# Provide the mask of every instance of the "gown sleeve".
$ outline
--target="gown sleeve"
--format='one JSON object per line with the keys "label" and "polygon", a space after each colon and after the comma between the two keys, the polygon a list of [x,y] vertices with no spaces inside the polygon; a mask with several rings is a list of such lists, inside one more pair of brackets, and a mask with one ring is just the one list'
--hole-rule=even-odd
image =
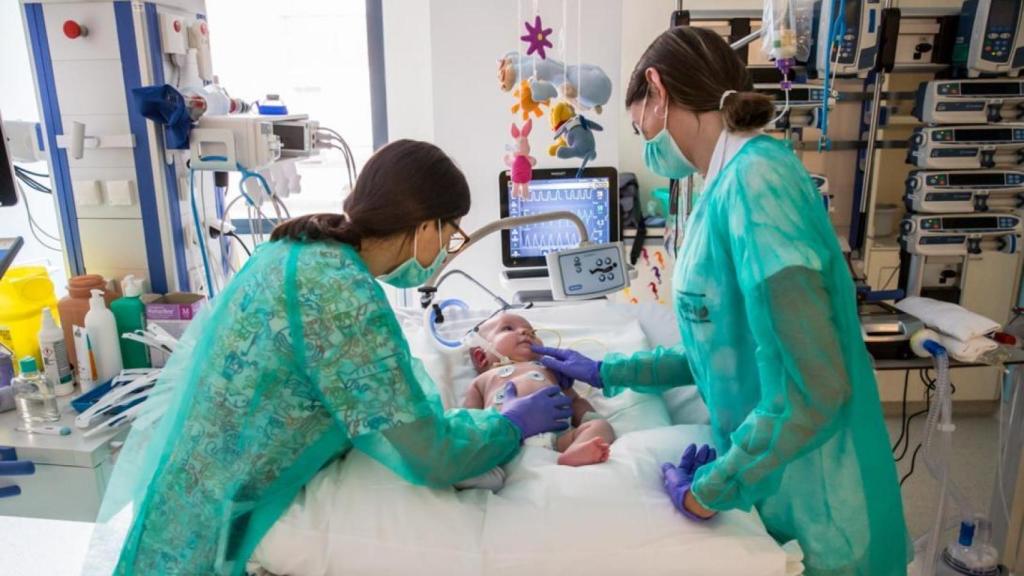
{"label": "gown sleeve", "polygon": [[493,411],[462,409],[444,411],[436,387],[410,352],[397,320],[378,284],[366,271],[344,261],[339,269],[336,258],[331,268],[315,262],[298,264],[295,281],[298,287],[288,306],[299,354],[321,401],[356,447],[412,483],[442,487],[482,473],[511,459],[521,446],[518,430],[504,417]]}
{"label": "gown sleeve", "polygon": [[606,396],[614,396],[627,389],[647,393],[661,393],[673,387],[694,384],[694,379],[685,353],[681,345],[670,347],[657,347],[652,350],[628,354],[612,353],[605,356],[601,365],[601,377],[604,384],[604,392]]}
{"label": "gown sleeve", "polygon": [[785,466],[828,441],[838,429],[852,389],[834,318],[839,307],[834,303],[827,283],[829,266],[838,265],[830,260],[824,242],[836,241],[818,200],[791,174],[785,174],[785,161],[745,172],[759,176],[747,178],[744,186],[726,202],[724,213],[735,274],[743,297],[746,316],[756,345],[755,359],[759,381],[759,402],[730,436],[731,447],[714,462],[698,469],[692,492],[701,504],[714,510],[745,509],[777,491]]}

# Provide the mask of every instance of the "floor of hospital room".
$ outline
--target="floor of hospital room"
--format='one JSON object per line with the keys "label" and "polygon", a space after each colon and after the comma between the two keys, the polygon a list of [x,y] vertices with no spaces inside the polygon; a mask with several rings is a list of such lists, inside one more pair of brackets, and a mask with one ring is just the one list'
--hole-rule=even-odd
{"label": "floor of hospital room", "polygon": [[[988,514],[994,487],[996,448],[998,441],[998,416],[994,414],[989,416],[969,416],[955,417],[956,430],[953,437],[953,456],[951,464],[951,477],[976,509]],[[913,473],[902,487],[902,495],[907,525],[912,537],[917,538],[934,524],[939,487],[924,466],[923,453],[919,451]],[[923,441],[923,415],[911,421],[911,440],[905,456],[897,465],[899,477],[905,476],[910,469],[913,452],[918,443]],[[886,421],[892,445],[900,435],[902,421],[899,417],[887,417]],[[953,537],[952,529],[948,536]]]}

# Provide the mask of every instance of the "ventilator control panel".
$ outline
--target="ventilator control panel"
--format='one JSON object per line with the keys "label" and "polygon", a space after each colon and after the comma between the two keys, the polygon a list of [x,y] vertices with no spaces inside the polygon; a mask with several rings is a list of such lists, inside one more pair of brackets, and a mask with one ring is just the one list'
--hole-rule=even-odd
{"label": "ventilator control panel", "polygon": [[580,248],[547,254],[547,263],[551,280],[553,297],[557,300],[566,300],[592,298],[619,291],[629,286],[629,269],[626,264],[621,243],[616,242],[607,244],[587,245]]}

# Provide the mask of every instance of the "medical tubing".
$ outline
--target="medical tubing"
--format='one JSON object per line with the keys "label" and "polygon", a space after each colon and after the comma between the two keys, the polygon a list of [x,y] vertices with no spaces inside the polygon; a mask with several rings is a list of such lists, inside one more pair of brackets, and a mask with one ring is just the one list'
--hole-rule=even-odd
{"label": "medical tubing", "polygon": [[[835,77],[830,78],[832,63],[832,51],[836,37],[845,34],[845,0],[827,0],[832,7],[838,1],[838,9],[834,12],[836,16],[830,25],[828,42],[826,48],[825,68],[823,79],[823,98],[821,116],[821,136],[819,142],[819,150],[830,148],[828,134],[828,120],[829,112],[828,105],[832,88],[831,85]],[[838,65],[838,50],[836,50],[837,63]]]}
{"label": "medical tubing", "polygon": [[428,330],[434,341],[442,346],[444,350],[455,350],[461,347],[463,343],[461,339],[457,340],[447,340],[437,331],[436,312],[445,308],[453,306],[465,311],[469,311],[469,306],[462,300],[452,298],[441,301],[437,306],[437,310],[433,307],[426,308],[425,313],[425,320]]}
{"label": "medical tubing", "polygon": [[[947,495],[953,499],[960,510],[961,517],[973,517],[973,513],[967,500],[949,477],[949,459],[951,452],[951,438],[954,428],[952,422],[952,404],[948,354],[942,346],[932,340],[926,340],[922,345],[934,358],[937,374],[935,382],[935,391],[926,422],[927,435],[924,444],[924,462],[932,476],[939,482],[940,490],[934,526],[917,540],[918,543],[926,542],[924,561],[922,574],[932,574],[940,551],[940,539],[943,537]],[[934,434],[937,429],[940,435],[937,455]]]}
{"label": "medical tubing", "polygon": [[1010,509],[1006,495],[1004,475],[1007,451],[1010,441],[1010,432],[1015,416],[1016,408],[1021,386],[1024,385],[1024,371],[1019,366],[1008,369],[1012,370],[1011,383],[1012,389],[1011,394],[1009,418],[1005,420],[1003,406],[1006,400],[1001,398],[999,415],[1000,419],[998,431],[999,437],[997,444],[997,486],[1003,510],[1005,521],[1010,523]]}
{"label": "medical tubing", "polygon": [[[489,289],[470,275],[461,270],[456,269],[444,273],[437,281],[433,287],[436,291],[450,276],[461,276],[488,294],[495,301],[501,306],[502,310],[507,310],[513,306],[500,296]],[[424,301],[421,297],[421,303],[422,307],[428,307],[430,303],[431,299]]]}
{"label": "medical tubing", "polygon": [[[790,96],[791,88],[784,89],[785,103],[783,108],[780,113],[773,118],[768,124],[768,128],[774,128],[776,123],[784,117],[790,109]],[[788,84],[788,73],[784,75],[784,83]]]}
{"label": "medical tubing", "polygon": [[250,204],[254,204],[253,203],[244,190],[244,184],[247,179],[254,178],[261,184],[269,200],[275,197],[269,185],[263,176],[258,173],[250,171],[244,167],[240,163],[236,163],[236,167],[242,176],[238,184],[241,194],[246,197]]}
{"label": "medical tubing", "polygon": [[195,184],[194,179],[195,169],[189,168],[189,183],[190,205],[195,227],[196,233],[200,246],[200,250],[210,298],[212,300],[215,295],[215,291],[207,255],[205,239],[205,229],[201,224],[196,203],[195,192]]}

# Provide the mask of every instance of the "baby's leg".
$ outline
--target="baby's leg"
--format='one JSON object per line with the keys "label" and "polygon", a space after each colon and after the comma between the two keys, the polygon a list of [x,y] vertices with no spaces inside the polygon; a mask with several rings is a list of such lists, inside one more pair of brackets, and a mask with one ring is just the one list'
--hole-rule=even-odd
{"label": "baby's leg", "polygon": [[614,433],[609,423],[605,420],[598,419],[586,422],[570,432],[558,438],[556,448],[562,453],[558,460],[558,464],[572,466],[581,466],[605,462],[609,456],[609,445],[614,439]]}

